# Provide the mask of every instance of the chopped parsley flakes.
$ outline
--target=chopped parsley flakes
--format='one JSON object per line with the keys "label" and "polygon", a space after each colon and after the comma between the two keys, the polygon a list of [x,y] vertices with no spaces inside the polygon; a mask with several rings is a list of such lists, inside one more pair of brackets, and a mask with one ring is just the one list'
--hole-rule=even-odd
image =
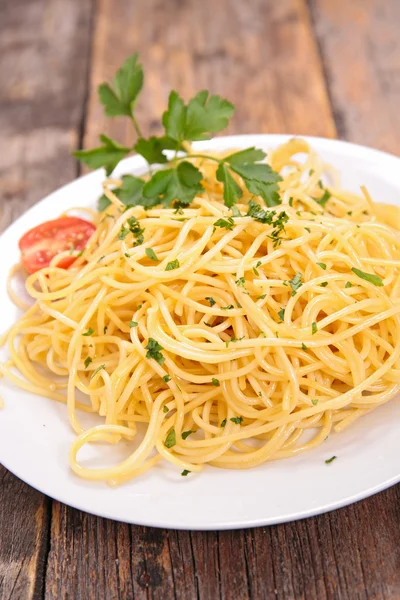
{"label": "chopped parsley flakes", "polygon": [[214,227],[224,228],[228,230],[232,230],[234,225],[235,225],[234,220],[231,216],[226,219],[220,218],[214,223]]}
{"label": "chopped parsley flakes", "polygon": [[176,269],[180,267],[180,264],[178,259],[175,259],[167,264],[165,271],[175,270]]}
{"label": "chopped parsley flakes", "polygon": [[176,435],[175,430],[173,427],[168,434],[166,439],[164,443],[167,448],[170,448],[176,445]]}
{"label": "chopped parsley flakes", "polygon": [[146,354],[146,358],[151,359],[153,359],[161,365],[164,363],[165,359],[161,352],[164,348],[154,339],[153,338],[149,338],[147,346],[145,347],[148,351]]}
{"label": "chopped parsley flakes", "polygon": [[145,251],[146,254],[149,259],[154,261],[158,262],[159,260],[156,255],[153,249],[151,248],[146,248]]}
{"label": "chopped parsley flakes", "polygon": [[292,296],[296,295],[297,291],[302,284],[302,275],[300,272],[296,272],[295,276],[290,280],[289,281],[290,286],[292,290]]}

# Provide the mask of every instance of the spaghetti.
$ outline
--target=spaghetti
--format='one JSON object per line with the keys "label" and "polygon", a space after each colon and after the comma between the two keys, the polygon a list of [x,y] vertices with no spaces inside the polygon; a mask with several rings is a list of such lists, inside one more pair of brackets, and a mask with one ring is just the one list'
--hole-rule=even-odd
{"label": "spaghetti", "polygon": [[[130,207],[127,211],[113,191],[121,182],[108,180],[103,187],[111,204],[104,214],[88,211],[97,228],[88,245],[68,271],[56,266],[65,255],[59,254],[48,267],[28,277],[26,287],[34,303],[6,335],[10,361],[0,366],[0,373],[27,391],[65,403],[76,438],[70,450],[70,466],[81,477],[118,484],[137,476],[164,459],[184,472],[200,472],[207,463],[222,468],[246,469],[270,460],[290,457],[320,445],[333,430],[340,431],[371,410],[391,399],[400,390],[400,236],[392,224],[394,207],[374,204],[365,189],[362,196],[341,190],[337,176],[303,140],[293,140],[269,154],[269,164],[283,176],[279,192],[282,204],[266,211],[246,190],[234,214],[223,204],[221,184],[216,180],[215,165],[205,158],[189,158],[203,172],[205,190],[187,209]],[[92,469],[79,463],[78,452],[85,444],[98,441],[116,443],[124,437],[132,446],[131,456],[115,467]],[[105,424],[83,430],[78,411],[99,413]]]}

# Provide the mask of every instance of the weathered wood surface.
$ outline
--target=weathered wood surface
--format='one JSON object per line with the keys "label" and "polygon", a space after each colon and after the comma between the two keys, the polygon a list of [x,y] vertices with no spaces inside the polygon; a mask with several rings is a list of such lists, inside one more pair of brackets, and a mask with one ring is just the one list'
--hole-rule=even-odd
{"label": "weathered wood surface", "polygon": [[[0,230],[30,206],[61,185],[77,176],[77,164],[69,154],[80,142],[86,95],[91,23],[91,0],[52,0],[2,0],[0,6]],[[0,598],[20,600],[42,597],[50,530],[51,501],[19,480],[0,466]]]}
{"label": "weathered wood surface", "polygon": [[[1,12],[0,65],[2,72],[0,136],[3,225],[56,186],[74,177],[78,167],[68,153],[82,141],[89,148],[102,130],[124,141],[131,140],[132,133],[123,119],[104,120],[95,89],[102,80],[110,79],[122,60],[136,49],[140,52],[147,76],[145,92],[138,108],[146,133],[156,133],[169,90],[174,87],[187,97],[203,87],[226,96],[238,107],[229,132],[287,132],[345,138],[400,153],[400,119],[397,107],[400,99],[400,4],[395,0],[334,0],[217,0],[132,0],[75,0],[70,2],[37,0],[8,1]],[[400,599],[400,486],[396,487],[350,507],[315,518],[274,527],[228,532],[177,532],[125,525],[98,518],[45,499],[2,469],[0,484],[0,598],[33,599],[220,599]]]}

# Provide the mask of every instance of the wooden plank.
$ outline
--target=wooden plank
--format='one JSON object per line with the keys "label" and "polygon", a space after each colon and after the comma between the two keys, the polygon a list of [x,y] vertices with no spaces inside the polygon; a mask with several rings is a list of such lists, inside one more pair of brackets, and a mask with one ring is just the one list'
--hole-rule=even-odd
{"label": "wooden plank", "polygon": [[[136,51],[140,52],[145,71],[145,87],[137,108],[139,120],[148,134],[160,132],[160,118],[166,107],[169,90],[176,89],[187,99],[201,89],[206,88],[227,97],[238,109],[227,133],[282,132],[319,135],[330,137],[336,135],[322,74],[322,68],[312,32],[305,0],[286,0],[279,2],[259,0],[244,2],[225,0],[210,0],[160,3],[155,0],[141,0],[133,3],[122,0],[99,0],[93,51],[93,63],[87,125],[85,132],[85,147],[96,146],[99,133],[104,131],[127,143],[133,139],[127,119],[105,119],[97,95],[97,85],[105,80],[111,80],[116,70],[127,56]],[[121,31],[129,31],[129,35],[121,35]]]}
{"label": "wooden plank", "polygon": [[400,2],[396,0],[353,0],[349,2],[345,0],[310,0],[311,7],[335,113],[339,136],[352,141],[382,149],[396,154],[400,153],[400,114],[398,109],[400,102]]}
{"label": "wooden plank", "polygon": [[[85,98],[85,74],[89,55],[90,0],[76,0],[66,3],[56,0],[50,3],[45,0],[20,0],[2,4],[0,24],[0,69],[1,73],[0,110],[0,231],[22,212],[45,195],[76,176],[76,163],[70,156],[70,151],[78,145]],[[48,543],[51,502],[42,495],[23,483],[0,466],[0,598],[22,600],[41,597],[42,593]]]}

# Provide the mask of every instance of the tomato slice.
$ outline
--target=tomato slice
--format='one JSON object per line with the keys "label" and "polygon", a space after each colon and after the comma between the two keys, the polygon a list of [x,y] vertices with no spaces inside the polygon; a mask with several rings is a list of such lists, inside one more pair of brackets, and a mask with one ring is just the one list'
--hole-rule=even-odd
{"label": "tomato slice", "polygon": [[[61,218],[43,223],[27,232],[21,239],[19,243],[19,247],[21,251],[21,260],[26,270],[31,274],[41,269],[49,266],[51,260],[59,253],[72,249],[79,251],[83,250],[86,246],[88,241],[96,229],[93,224],[85,220],[75,217],[61,217]],[[58,264],[59,267],[66,269],[73,264],[76,259],[74,256],[69,256],[62,259]]]}

